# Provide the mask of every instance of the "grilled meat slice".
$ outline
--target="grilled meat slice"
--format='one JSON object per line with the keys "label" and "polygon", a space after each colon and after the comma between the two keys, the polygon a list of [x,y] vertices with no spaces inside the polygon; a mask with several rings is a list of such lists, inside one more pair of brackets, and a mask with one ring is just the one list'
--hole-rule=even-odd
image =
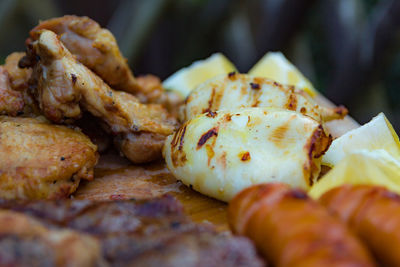
{"label": "grilled meat slice", "polygon": [[37,220],[24,214],[8,210],[0,210],[0,265],[3,266],[104,266],[105,263],[101,255],[101,249],[99,241],[95,238],[72,230],[64,229],[51,229],[47,228]]}
{"label": "grilled meat slice", "polygon": [[165,196],[157,199],[142,201],[93,202],[85,200],[70,200],[23,202],[0,200],[0,208],[28,215],[33,217],[50,228],[66,228],[85,233],[100,239],[102,250],[102,257],[112,266],[249,266],[263,266],[249,241],[240,237],[233,237],[226,234],[218,234],[209,225],[199,225],[192,222],[185,216],[181,205],[172,196]]}

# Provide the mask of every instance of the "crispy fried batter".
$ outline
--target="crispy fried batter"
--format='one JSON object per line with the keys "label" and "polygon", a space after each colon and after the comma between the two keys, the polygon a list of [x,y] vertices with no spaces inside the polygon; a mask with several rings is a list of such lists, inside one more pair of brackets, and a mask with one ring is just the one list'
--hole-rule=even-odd
{"label": "crispy fried batter", "polygon": [[24,104],[23,96],[21,92],[16,91],[12,89],[11,84],[10,77],[8,71],[2,66],[0,66],[0,114],[4,114],[8,115],[15,116],[23,110]]}
{"label": "crispy fried batter", "polygon": [[[115,135],[126,136],[130,134],[139,134],[160,135],[165,137],[173,132],[176,122],[159,104],[141,104],[138,99],[129,93],[113,90],[99,77],[77,61],[58,39],[52,31],[43,30],[37,42],[33,43],[33,56],[38,55],[40,59],[34,66],[34,76],[37,81],[38,99],[41,108],[47,118],[58,123],[74,121],[82,116],[82,108],[104,121],[108,130]],[[129,157],[137,151],[124,151],[126,156],[134,162],[147,162],[161,156],[161,147],[158,140],[154,139],[156,145],[152,146],[156,150],[145,154],[140,157]],[[139,139],[130,138],[124,142],[135,142]],[[139,147],[134,144],[125,147]]]}
{"label": "crispy fried batter", "polygon": [[98,157],[96,151],[96,146],[92,144],[88,138],[80,132],[63,126],[52,125],[42,120],[30,118],[10,117],[0,117],[0,197],[10,199],[35,199],[48,198],[53,199],[66,197],[75,191],[78,186],[81,179],[93,180],[93,169]]}

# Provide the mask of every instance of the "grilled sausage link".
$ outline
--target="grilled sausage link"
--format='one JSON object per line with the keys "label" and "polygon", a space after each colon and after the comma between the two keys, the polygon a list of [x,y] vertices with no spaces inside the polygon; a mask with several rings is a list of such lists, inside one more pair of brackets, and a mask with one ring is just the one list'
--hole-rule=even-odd
{"label": "grilled sausage link", "polygon": [[239,193],[231,202],[228,209],[228,221],[233,232],[240,235],[244,235],[253,240],[258,249],[264,256],[268,262],[277,267],[286,266],[295,266],[299,267],[308,266],[376,266],[368,251],[363,245],[340,220],[330,215],[328,211],[321,205],[308,197],[304,191],[297,189],[293,190],[287,184],[260,184],[248,188]]}
{"label": "grilled sausage link", "polygon": [[369,248],[370,250],[384,266],[400,266],[400,195],[393,193],[382,187],[366,185],[344,185],[335,188],[325,193],[319,200],[320,202],[349,225],[349,226]]}

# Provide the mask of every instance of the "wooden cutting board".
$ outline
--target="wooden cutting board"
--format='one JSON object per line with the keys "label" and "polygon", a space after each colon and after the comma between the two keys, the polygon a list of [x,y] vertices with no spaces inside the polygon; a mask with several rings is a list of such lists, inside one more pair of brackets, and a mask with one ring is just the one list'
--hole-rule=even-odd
{"label": "wooden cutting board", "polygon": [[132,165],[129,162],[115,154],[110,154],[101,157],[100,161],[95,170],[95,179],[90,182],[83,182],[80,186],[74,197],[78,199],[103,200],[132,199],[147,199],[163,195],[168,193],[176,197],[183,205],[186,213],[196,222],[208,222],[214,224],[218,230],[227,230],[226,217],[226,204],[220,201],[205,196],[192,190],[175,179],[165,166],[164,162],[138,166]]}
{"label": "wooden cutting board", "polygon": [[[186,213],[196,222],[208,222],[214,225],[219,230],[224,231],[229,229],[227,223],[227,204],[205,196],[192,190],[176,180],[166,167],[164,162],[160,162],[146,165],[133,165],[128,161],[120,156],[116,153],[111,153],[101,157],[98,165],[95,170],[95,177],[94,181],[82,183],[73,197],[80,199],[103,200],[132,199],[146,199],[160,196],[167,193],[176,197],[183,205]],[[360,126],[352,118],[346,117],[345,119],[336,121],[329,122],[326,126],[333,136],[337,137],[350,130]],[[333,104],[321,96],[318,96],[317,101],[322,105],[329,106],[333,106]]]}

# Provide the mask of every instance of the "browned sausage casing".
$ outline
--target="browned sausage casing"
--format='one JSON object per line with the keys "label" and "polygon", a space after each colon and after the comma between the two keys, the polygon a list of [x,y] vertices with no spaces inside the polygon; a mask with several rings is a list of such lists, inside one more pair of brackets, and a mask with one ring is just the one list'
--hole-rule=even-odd
{"label": "browned sausage casing", "polygon": [[330,215],[326,209],[318,203],[309,198],[305,192],[300,190],[293,190],[286,184],[262,184],[253,186],[242,191],[231,201],[228,211],[228,220],[234,233],[247,236],[254,241],[256,246],[269,262],[276,266],[322,266],[326,267],[333,266],[376,266],[367,250],[359,240],[336,218]]}
{"label": "browned sausage casing", "polygon": [[369,248],[379,261],[386,266],[400,266],[400,196],[382,187],[365,185],[344,185],[331,190],[322,195],[319,201],[330,210],[336,214],[345,222],[349,225],[360,238]]}

